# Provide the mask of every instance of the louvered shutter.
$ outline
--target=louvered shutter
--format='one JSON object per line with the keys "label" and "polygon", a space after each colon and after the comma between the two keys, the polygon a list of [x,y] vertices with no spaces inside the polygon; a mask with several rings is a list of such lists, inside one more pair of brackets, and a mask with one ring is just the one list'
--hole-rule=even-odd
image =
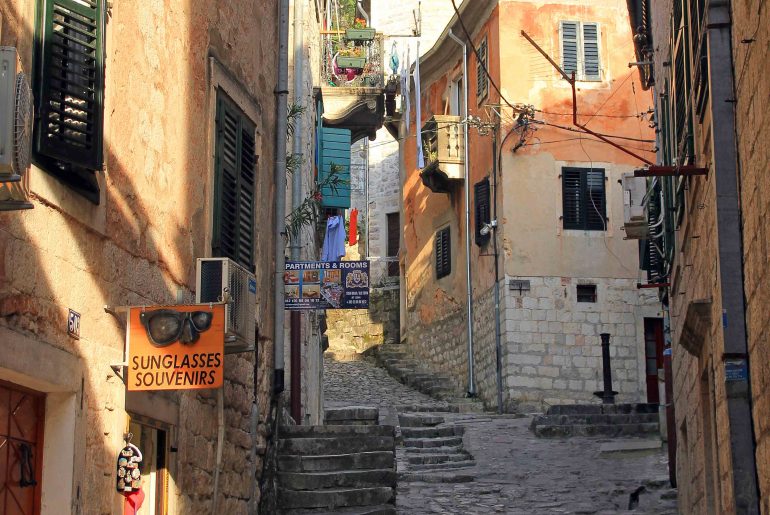
{"label": "louvered shutter", "polygon": [[561,21],[561,42],[562,68],[567,74],[571,76],[573,72],[577,75],[579,73],[578,68],[578,22],[566,21]]}
{"label": "louvered shutter", "polygon": [[35,152],[42,156],[90,170],[102,169],[103,91],[104,78],[103,41],[104,24],[103,13],[103,0],[49,0],[44,3],[41,31],[41,45],[38,57],[43,59],[37,69],[37,113],[35,125]]}
{"label": "louvered shutter", "polygon": [[583,33],[583,64],[584,74],[583,78],[586,80],[599,80],[601,77],[600,68],[599,45],[599,40],[598,25],[595,23],[585,23],[582,25]]}
{"label": "louvered shutter", "polygon": [[478,246],[483,246],[490,240],[491,234],[482,235],[481,230],[485,224],[489,224],[491,220],[490,199],[490,183],[488,178],[484,179],[474,185],[475,212],[475,241]]}
{"label": "louvered shutter", "polygon": [[449,275],[451,271],[451,252],[450,229],[451,228],[447,227],[438,231],[435,238],[436,266],[436,275],[437,279]]}
{"label": "louvered shutter", "polygon": [[586,230],[606,230],[605,181],[604,170],[600,169],[591,169],[586,171],[583,175],[585,183],[584,190],[584,208],[585,212]]}
{"label": "louvered shutter", "polygon": [[581,177],[580,169],[570,168],[565,168],[562,172],[563,200],[563,225],[564,229],[579,229],[583,228],[582,198]]}
{"label": "louvered shutter", "polygon": [[335,186],[327,185],[321,187],[321,205],[326,208],[350,208],[351,204],[350,185],[350,161],[351,131],[347,129],[342,129],[323,127],[321,131],[321,165],[318,180],[320,184],[326,181],[332,170],[332,165],[339,166],[336,176],[340,182]]}
{"label": "louvered shutter", "polygon": [[223,94],[218,94],[217,105],[215,166],[216,170],[214,227],[212,247],[215,256],[229,257],[250,270],[253,270],[254,234],[254,198],[256,167],[255,142],[254,138],[255,128],[252,122],[228,99]]}
{"label": "louvered shutter", "polygon": [[485,37],[478,48],[478,59],[476,68],[477,80],[476,92],[477,104],[480,104],[483,99],[487,96],[488,90],[488,78],[486,73],[484,67],[488,66],[487,49],[487,40]]}

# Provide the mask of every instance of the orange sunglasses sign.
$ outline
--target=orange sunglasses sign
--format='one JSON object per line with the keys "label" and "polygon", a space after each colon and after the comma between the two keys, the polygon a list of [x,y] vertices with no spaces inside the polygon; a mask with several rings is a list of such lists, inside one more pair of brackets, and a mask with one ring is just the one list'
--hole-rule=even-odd
{"label": "orange sunglasses sign", "polygon": [[128,364],[127,389],[131,391],[205,389],[222,387],[223,380],[225,310],[222,304],[201,304],[169,306],[131,307],[129,313],[129,328],[127,332]]}

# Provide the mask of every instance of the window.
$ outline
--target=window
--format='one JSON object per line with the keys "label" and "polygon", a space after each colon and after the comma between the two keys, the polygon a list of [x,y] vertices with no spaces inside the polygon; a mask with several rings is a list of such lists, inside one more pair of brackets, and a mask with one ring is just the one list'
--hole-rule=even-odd
{"label": "window", "polygon": [[435,240],[436,268],[436,275],[437,279],[447,276],[451,273],[451,254],[450,227],[443,228],[436,233]]}
{"label": "window", "polygon": [[[392,258],[397,258],[399,252],[400,242],[400,224],[399,213],[387,213],[387,257]],[[387,265],[387,275],[390,277],[395,277],[399,276],[399,265],[398,261],[389,261]]]}
{"label": "window", "polygon": [[214,256],[227,257],[237,262],[249,270],[253,270],[254,256],[254,193],[257,157],[255,153],[255,126],[237,106],[219,90],[217,96],[215,156],[215,199],[212,249]]}
{"label": "window", "polygon": [[474,185],[475,209],[475,241],[478,246],[484,246],[491,238],[491,233],[482,234],[481,231],[485,224],[491,223],[490,198],[490,183],[488,177]]}
{"label": "window", "polygon": [[461,76],[450,83],[450,115],[459,116],[463,116],[464,114],[463,76]]}
{"label": "window", "polygon": [[488,70],[487,39],[485,36],[478,48],[478,57],[481,58],[477,61],[476,70],[477,77],[476,94],[477,104],[481,104],[482,100],[487,97],[488,91],[488,77],[485,71],[485,66]]}
{"label": "window", "polygon": [[605,170],[596,168],[562,168],[563,199],[563,229],[590,230],[598,230],[603,232],[606,228]]}
{"label": "window", "polygon": [[104,32],[104,0],[46,0],[42,4],[36,30],[35,67],[34,87],[36,100],[36,114],[34,126],[34,145],[33,154],[36,164],[61,180],[94,203],[99,203],[99,187],[94,172],[102,168],[104,64],[103,36]]}
{"label": "window", "polygon": [[597,303],[597,289],[596,285],[588,284],[582,285],[577,285],[577,302],[588,303]]}
{"label": "window", "polygon": [[570,76],[574,71],[577,80],[592,81],[601,80],[601,67],[599,51],[599,28],[597,23],[593,23],[573,21],[561,21],[560,30],[562,65],[563,70]]}

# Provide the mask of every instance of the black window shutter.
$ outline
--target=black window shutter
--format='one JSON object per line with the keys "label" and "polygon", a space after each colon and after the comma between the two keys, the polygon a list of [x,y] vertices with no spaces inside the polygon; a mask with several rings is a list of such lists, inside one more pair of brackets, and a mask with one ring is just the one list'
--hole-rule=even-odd
{"label": "black window shutter", "polygon": [[212,246],[214,255],[231,258],[249,270],[253,270],[254,253],[254,197],[256,166],[254,126],[234,104],[220,93],[217,99],[216,135],[215,170],[215,196],[213,237]]}
{"label": "black window shutter", "polygon": [[451,228],[447,227],[438,231],[435,236],[436,268],[436,274],[437,278],[441,278],[450,274],[451,270],[451,252],[450,229]]}
{"label": "black window shutter", "polygon": [[104,9],[103,0],[47,0],[44,5],[38,40],[41,44],[35,57],[41,62],[36,67],[37,116],[35,122],[35,152],[39,157],[59,163],[55,170],[44,167],[56,175],[66,175],[69,167],[77,167],[76,174],[84,169],[92,171],[102,169],[104,62],[103,42],[104,24]]}
{"label": "black window shutter", "polygon": [[562,168],[563,204],[563,228],[579,230],[606,230],[606,207],[605,174],[604,169],[593,168],[589,169],[583,168]]}
{"label": "black window shutter", "polygon": [[476,92],[477,104],[480,104],[483,99],[487,96],[488,88],[488,79],[484,67],[488,67],[488,59],[487,55],[488,51],[487,46],[487,40],[485,37],[478,48],[478,58],[480,58],[477,62],[476,70],[477,76],[477,85]]}
{"label": "black window shutter", "polygon": [[491,233],[484,235],[481,234],[481,230],[485,224],[489,224],[491,221],[490,198],[490,183],[488,177],[474,185],[475,211],[475,241],[478,246],[482,246],[491,240]]}

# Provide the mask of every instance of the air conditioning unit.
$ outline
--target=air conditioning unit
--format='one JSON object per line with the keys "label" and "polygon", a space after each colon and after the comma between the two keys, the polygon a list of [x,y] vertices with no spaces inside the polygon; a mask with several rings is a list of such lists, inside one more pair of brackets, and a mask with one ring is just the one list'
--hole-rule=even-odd
{"label": "air conditioning unit", "polygon": [[624,215],[624,228],[627,238],[632,239],[646,239],[649,233],[646,198],[647,190],[647,180],[643,177],[636,177],[630,173],[622,174],[621,182],[623,191]]}
{"label": "air conditioning unit", "polygon": [[30,163],[33,111],[33,101],[32,92],[27,77],[22,70],[16,48],[4,46],[0,48],[0,182],[20,182]]}
{"label": "air conditioning unit", "polygon": [[255,345],[256,317],[256,281],[255,276],[243,267],[228,258],[201,258],[197,260],[196,281],[196,303],[227,302],[225,309],[225,354],[252,351]]}

